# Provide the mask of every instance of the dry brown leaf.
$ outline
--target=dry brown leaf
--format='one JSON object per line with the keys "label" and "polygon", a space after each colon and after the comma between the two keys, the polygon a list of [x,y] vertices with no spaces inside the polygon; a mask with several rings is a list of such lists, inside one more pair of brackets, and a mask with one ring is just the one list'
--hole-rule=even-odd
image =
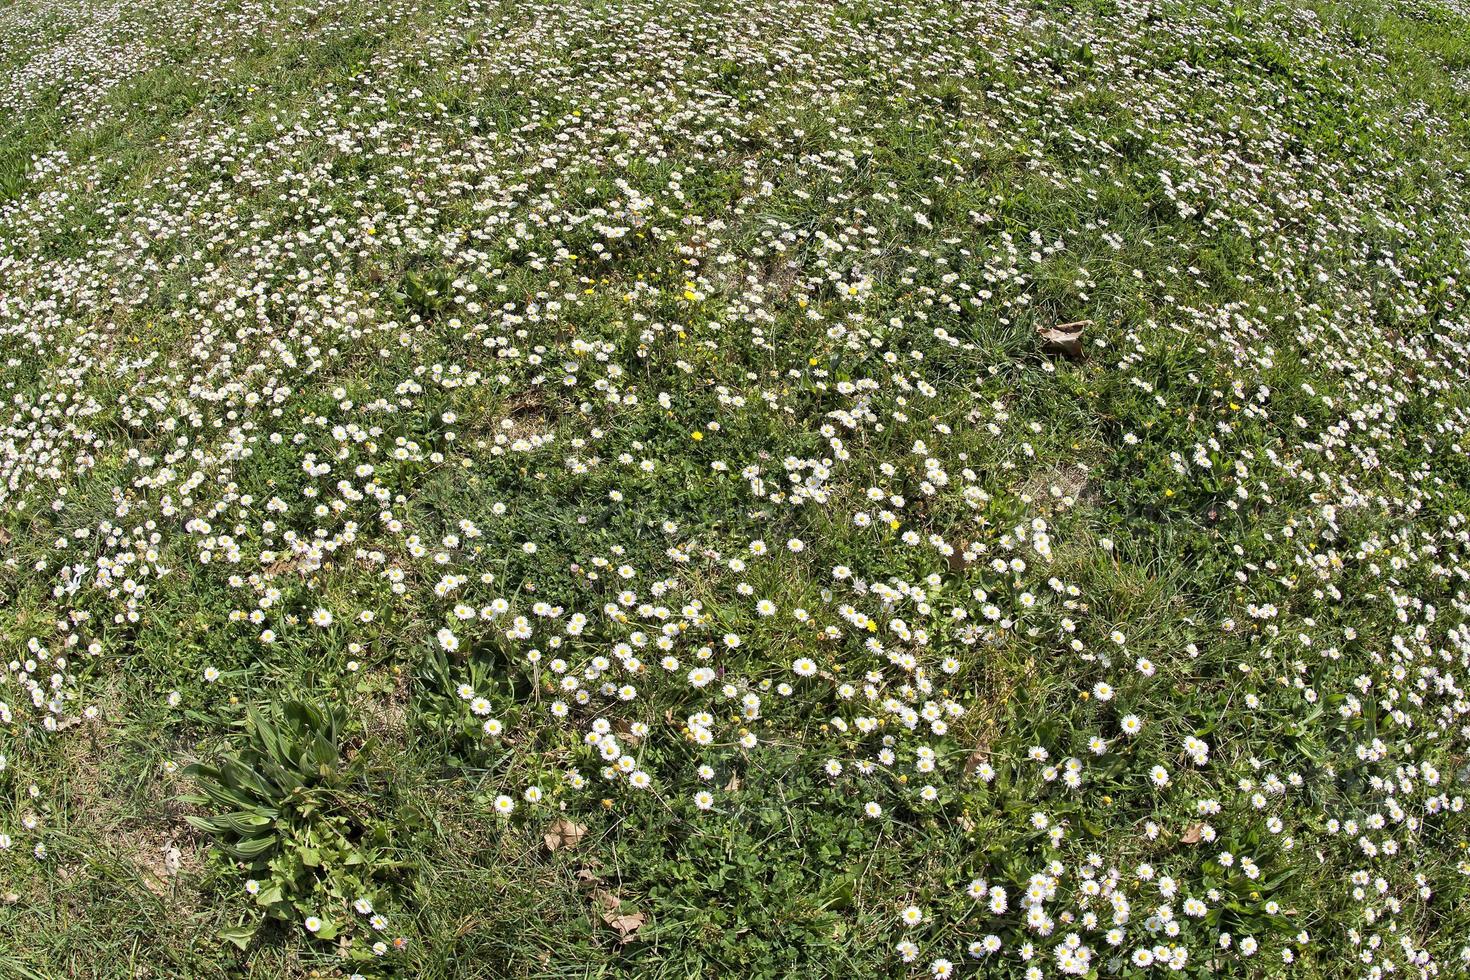
{"label": "dry brown leaf", "polygon": [[1074,358],[1082,356],[1082,336],[1083,328],[1092,325],[1092,320],[1082,320],[1055,326],[1049,329],[1038,327],[1038,333],[1042,340],[1044,349],[1049,353],[1058,353]]}
{"label": "dry brown leaf", "polygon": [[603,921],[619,934],[620,941],[624,943],[629,942],[646,921],[646,915],[640,912],[620,914],[614,914],[610,912],[603,915]]}
{"label": "dry brown leaf", "polygon": [[642,742],[642,737],[632,733],[631,723],[625,719],[620,719],[612,724],[613,732],[621,739],[627,742],[631,746],[636,747]]}
{"label": "dry brown leaf", "polygon": [[737,773],[732,773],[724,788],[725,792],[730,793],[738,791],[741,786],[741,781]]}
{"label": "dry brown leaf", "polygon": [[1189,826],[1183,833],[1180,838],[1180,843],[1191,844],[1197,844],[1201,840],[1203,824],[1196,823]]}
{"label": "dry brown leaf", "polygon": [[963,768],[964,777],[970,777],[990,753],[988,743],[981,741],[967,758]]}
{"label": "dry brown leaf", "polygon": [[554,821],[544,834],[544,840],[548,850],[554,852],[562,847],[571,848],[575,847],[587,833],[586,826],[566,818],[562,817]]}

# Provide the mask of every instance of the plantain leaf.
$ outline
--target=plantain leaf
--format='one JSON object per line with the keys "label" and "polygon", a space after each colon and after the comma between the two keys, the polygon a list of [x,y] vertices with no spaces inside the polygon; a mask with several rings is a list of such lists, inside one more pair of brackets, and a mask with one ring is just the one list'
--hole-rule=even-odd
{"label": "plantain leaf", "polygon": [[221,929],[218,934],[220,938],[236,946],[243,951],[247,949],[254,937],[258,927],[252,925]]}

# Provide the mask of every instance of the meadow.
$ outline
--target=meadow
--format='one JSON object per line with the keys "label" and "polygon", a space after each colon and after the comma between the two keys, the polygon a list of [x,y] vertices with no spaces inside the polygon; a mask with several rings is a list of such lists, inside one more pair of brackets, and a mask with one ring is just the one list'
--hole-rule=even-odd
{"label": "meadow", "polygon": [[0,978],[1277,978],[1458,978],[1470,972],[1470,8],[1460,0],[524,0],[0,0]]}

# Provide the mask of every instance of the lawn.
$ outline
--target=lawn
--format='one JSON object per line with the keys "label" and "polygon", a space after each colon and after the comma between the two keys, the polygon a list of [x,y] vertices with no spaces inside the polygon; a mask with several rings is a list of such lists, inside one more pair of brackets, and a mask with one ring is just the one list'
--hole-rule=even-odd
{"label": "lawn", "polygon": [[1470,970],[1470,9],[1458,0],[1000,0],[115,0],[0,1],[0,978],[1018,978],[1454,978]]}

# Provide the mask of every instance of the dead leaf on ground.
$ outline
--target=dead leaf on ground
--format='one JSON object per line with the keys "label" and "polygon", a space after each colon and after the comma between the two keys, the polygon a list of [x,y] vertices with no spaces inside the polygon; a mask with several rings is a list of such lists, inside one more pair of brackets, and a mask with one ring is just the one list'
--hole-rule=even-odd
{"label": "dead leaf on ground", "polygon": [[967,758],[963,768],[963,775],[969,778],[990,753],[988,742],[980,742]]}
{"label": "dead leaf on ground", "polygon": [[1198,844],[1202,836],[1203,823],[1196,823],[1189,826],[1180,837],[1180,842],[1186,844]]}
{"label": "dead leaf on ground", "polygon": [[138,867],[142,883],[155,895],[163,896],[169,894],[170,888],[169,880],[181,873],[184,862],[184,854],[173,839],[163,844],[147,843],[140,848],[133,859]]}
{"label": "dead leaf on ground", "polygon": [[161,850],[163,855],[163,867],[166,874],[170,876],[177,875],[182,867],[182,851],[170,840]]}
{"label": "dead leaf on ground", "polygon": [[636,932],[647,920],[643,913],[633,913],[620,915],[605,915],[604,920],[607,924],[619,933],[620,941],[625,943],[631,940]]}
{"label": "dead leaf on ground", "polygon": [[737,773],[732,773],[724,788],[725,792],[730,793],[738,791],[741,786],[741,781]]}
{"label": "dead leaf on ground", "polygon": [[1082,329],[1093,324],[1091,320],[1082,320],[1055,326],[1049,329],[1038,327],[1038,333],[1042,340],[1044,349],[1049,353],[1058,353],[1069,357],[1076,358],[1082,355]]}
{"label": "dead leaf on ground", "polygon": [[548,850],[554,852],[563,847],[572,848],[576,846],[588,832],[586,826],[561,816],[552,823],[544,834],[544,840]]}
{"label": "dead leaf on ground", "polygon": [[612,724],[613,732],[621,739],[627,742],[631,746],[636,747],[642,742],[642,736],[633,733],[632,728],[632,723],[625,719],[620,719]]}

